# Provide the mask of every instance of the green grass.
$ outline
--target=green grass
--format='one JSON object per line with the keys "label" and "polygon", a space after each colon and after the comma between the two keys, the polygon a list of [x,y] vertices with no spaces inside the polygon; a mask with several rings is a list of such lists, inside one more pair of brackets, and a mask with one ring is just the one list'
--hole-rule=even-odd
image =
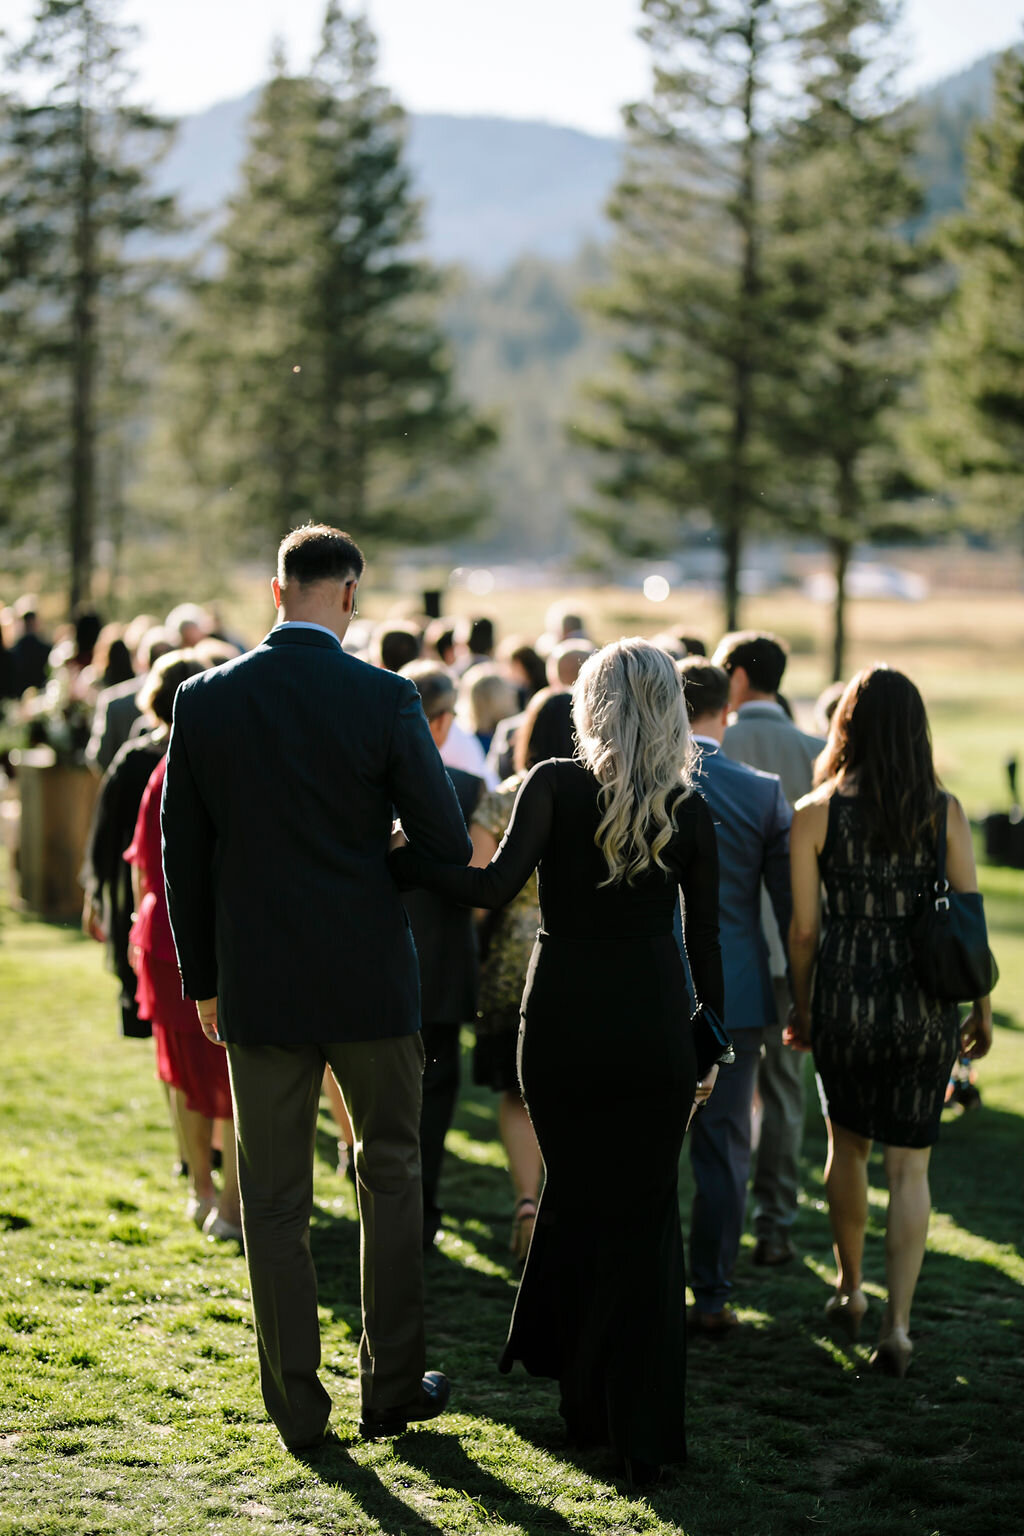
{"label": "green grass", "polygon": [[[547,1533],[684,1532],[691,1536],[786,1536],[807,1530],[850,1536],[1014,1536],[1024,1530],[1021,1190],[1024,1186],[1024,873],[984,871],[994,942],[1002,966],[996,1047],[979,1074],[985,1107],[947,1124],[933,1162],[935,1215],[915,1311],[916,1357],[906,1382],[878,1379],[866,1367],[869,1344],[840,1350],[820,1327],[832,1265],[821,1183],[824,1139],[815,1103],[809,1105],[799,1263],[782,1275],[754,1269],[747,1238],[737,1269],[740,1336],[693,1346],[689,1382],[690,1464],[673,1485],[630,1501],[597,1455],[568,1456],[561,1446],[554,1385],[494,1370],[515,1290],[505,1259],[510,1206],[490,1094],[466,1089],[450,1145],[444,1241],[428,1261],[428,1362],[452,1375],[454,1413],[392,1442],[366,1446],[357,1440],[358,1236],[352,1192],[332,1171],[330,1126],[324,1116],[318,1148],[314,1247],[320,1274],[325,1380],[335,1401],[336,1446],[311,1466],[285,1454],[261,1411],[243,1262],[232,1249],[209,1244],[183,1221],[184,1191],[171,1177],[172,1145],[149,1045],[117,1038],[115,984],[101,968],[99,949],[72,933],[5,912],[0,927],[3,1071],[0,1081],[0,1534],[9,1536],[142,1536],[157,1532],[230,1536],[296,1533]],[[874,1191],[866,1270],[877,1313],[883,1275],[883,1195]],[[623,1133],[609,1104],[606,1135],[592,1148],[595,1181]]]}

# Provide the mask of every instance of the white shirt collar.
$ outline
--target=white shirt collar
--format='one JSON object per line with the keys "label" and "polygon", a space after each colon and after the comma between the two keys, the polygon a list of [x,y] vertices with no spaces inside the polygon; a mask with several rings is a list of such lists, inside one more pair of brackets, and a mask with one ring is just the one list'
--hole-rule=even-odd
{"label": "white shirt collar", "polygon": [[704,748],[710,748],[717,751],[720,747],[721,743],[715,738],[710,737],[698,734],[693,734],[693,740]]}
{"label": "white shirt collar", "polygon": [[340,644],[337,634],[332,630],[323,625],[309,621],[284,620],[277,623],[274,628],[279,630],[287,627],[294,628],[301,628],[316,631],[330,636],[336,643]]}

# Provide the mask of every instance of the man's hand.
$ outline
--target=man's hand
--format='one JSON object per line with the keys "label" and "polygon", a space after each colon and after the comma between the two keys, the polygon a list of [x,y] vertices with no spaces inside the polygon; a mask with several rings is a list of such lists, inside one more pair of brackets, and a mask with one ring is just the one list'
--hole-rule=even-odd
{"label": "man's hand", "polygon": [[783,1030],[782,1038],[783,1044],[799,1052],[807,1052],[811,1051],[810,1034],[810,1020],[800,1015],[795,1007],[791,1006],[786,1024]]}
{"label": "man's hand", "polygon": [[696,1112],[705,1105],[713,1090],[716,1082],[719,1070],[718,1063],[714,1063],[702,1079],[697,1082],[694,1101],[689,1114],[686,1130],[688,1130]]}
{"label": "man's hand", "polygon": [[89,937],[99,942],[105,942],[107,936],[102,921],[102,913],[98,905],[87,895],[84,902],[82,921],[83,932]]}
{"label": "man's hand", "polygon": [[224,1045],[218,1033],[218,1000],[215,996],[209,999],[197,1000],[195,1004],[200,1023],[205,1035],[212,1043]]}

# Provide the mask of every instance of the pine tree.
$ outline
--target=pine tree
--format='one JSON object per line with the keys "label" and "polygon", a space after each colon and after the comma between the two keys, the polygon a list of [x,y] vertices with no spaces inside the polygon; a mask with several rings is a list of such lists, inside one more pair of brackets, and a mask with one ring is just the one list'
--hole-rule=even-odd
{"label": "pine tree", "polygon": [[201,365],[204,429],[195,459],[202,478],[230,485],[237,518],[254,530],[282,530],[306,518],[341,523],[371,545],[440,540],[473,525],[483,508],[464,467],[495,434],[454,398],[450,359],[435,317],[440,278],[411,252],[420,238],[419,210],[404,161],[404,115],[375,79],[376,45],[364,18],[346,16],[334,0],[327,7],[321,47],[309,76],[291,76],[279,56],[254,118],[239,191],[219,240],[223,267],[204,287],[190,350]]}
{"label": "pine tree", "polygon": [[907,518],[897,496],[908,484],[898,445],[899,409],[920,362],[923,325],[933,310],[922,276],[922,257],[900,231],[920,206],[920,194],[908,170],[914,152],[914,128],[909,116],[894,110],[888,47],[898,8],[887,0],[813,0],[813,21],[803,35],[800,66],[809,109],[786,133],[776,163],[780,182],[773,201],[772,261],[769,286],[778,344],[772,348],[773,378],[768,427],[791,472],[789,522],[826,539],[836,582],[832,667],[834,678],[843,676],[846,642],[846,575],[856,542]]}
{"label": "pine tree", "polygon": [[609,210],[616,227],[613,283],[599,298],[599,306],[623,334],[617,375],[595,382],[590,392],[598,413],[574,422],[574,431],[613,464],[597,488],[613,504],[580,512],[581,520],[627,554],[663,554],[675,545],[685,525],[709,519],[721,541],[726,624],[737,626],[743,535],[765,506],[769,468],[758,419],[767,330],[762,278],[765,142],[782,108],[773,83],[788,45],[786,8],[772,0],[644,0],[641,35],[653,51],[654,79],[651,100],[627,109],[629,159]]}
{"label": "pine tree", "polygon": [[942,243],[958,274],[957,288],[937,331],[926,374],[925,389],[929,410],[914,438],[920,465],[936,490],[954,494],[969,516],[991,529],[1024,533],[1024,57],[1019,50],[1005,53],[997,71],[993,118],[976,129],[969,153],[969,175],[965,213],[947,224]]}
{"label": "pine tree", "polygon": [[115,334],[122,339],[144,310],[146,292],[165,273],[125,250],[132,234],[167,230],[176,223],[172,199],[151,194],[147,177],[154,159],[168,146],[169,124],[125,101],[130,79],[124,58],[132,33],[116,24],[113,0],[40,0],[28,41],[10,57],[13,70],[30,69],[44,80],[47,92],[40,103],[7,97],[0,126],[0,429],[0,488],[4,520],[48,553],[60,531],[66,550],[70,608],[90,597],[100,487],[108,477],[102,461],[106,447],[112,464],[123,454],[124,434],[104,412],[118,386],[117,348],[106,345]]}

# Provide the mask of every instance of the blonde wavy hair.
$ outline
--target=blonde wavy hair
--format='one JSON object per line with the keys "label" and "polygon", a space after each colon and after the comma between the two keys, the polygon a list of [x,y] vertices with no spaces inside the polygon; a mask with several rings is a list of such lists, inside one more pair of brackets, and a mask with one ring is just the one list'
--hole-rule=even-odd
{"label": "blonde wavy hair", "polygon": [[[573,716],[578,742],[578,755],[600,782],[601,821],[594,838],[607,863],[608,875],[601,885],[631,884],[654,867],[668,871],[661,855],[676,830],[675,813],[681,799],[691,791],[695,750],[691,738],[679,672],[667,652],[640,638],[627,638],[606,646],[586,661],[573,688]],[[668,800],[680,787],[684,793],[669,808]]]}

